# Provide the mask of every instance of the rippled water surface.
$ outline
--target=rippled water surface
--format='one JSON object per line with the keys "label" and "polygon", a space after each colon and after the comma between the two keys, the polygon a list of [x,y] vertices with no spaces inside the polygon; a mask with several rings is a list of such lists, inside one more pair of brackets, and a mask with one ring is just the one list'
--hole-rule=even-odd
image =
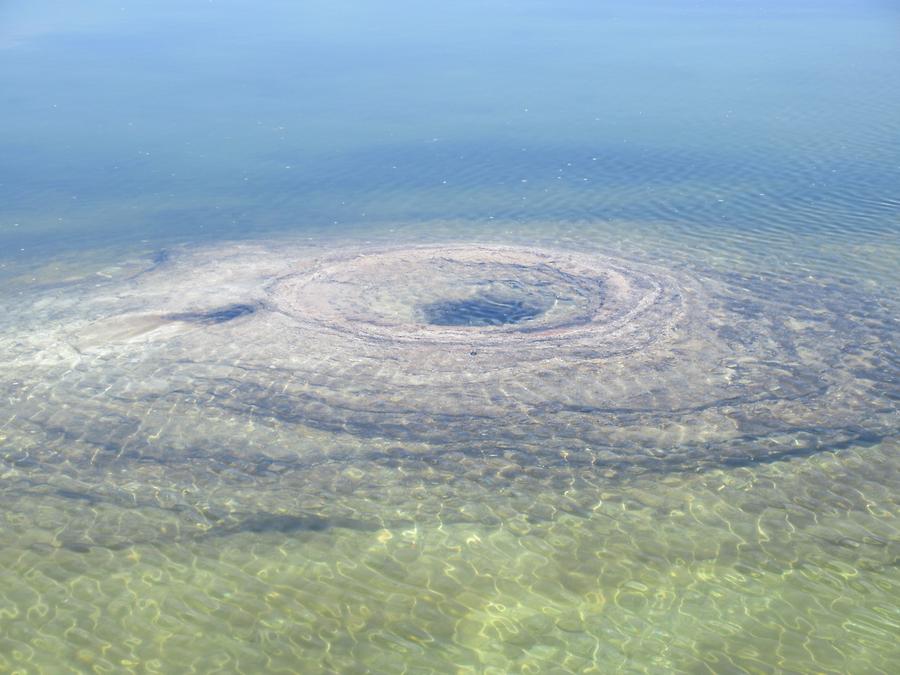
{"label": "rippled water surface", "polygon": [[64,3],[14,1],[0,6],[0,447],[0,672],[668,673],[894,673],[900,658],[900,470],[898,325],[900,310],[900,15],[886,3],[460,2],[348,2]]}

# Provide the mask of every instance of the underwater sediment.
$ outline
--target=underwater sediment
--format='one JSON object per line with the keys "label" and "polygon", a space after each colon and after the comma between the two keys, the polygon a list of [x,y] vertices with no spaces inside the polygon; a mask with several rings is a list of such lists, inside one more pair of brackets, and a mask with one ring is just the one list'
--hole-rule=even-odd
{"label": "underwater sediment", "polygon": [[464,243],[399,246],[347,245],[321,248],[281,242],[184,249],[157,256],[146,269],[116,281],[54,285],[7,313],[2,345],[10,363],[3,393],[3,432],[8,440],[6,460],[32,479],[53,474],[92,484],[89,499],[96,499],[97,481],[85,478],[88,472],[126,472],[131,483],[126,502],[147,482],[171,485],[174,503],[211,500],[211,486],[274,477],[289,491],[289,476],[336,482],[378,463],[412,479],[481,481],[500,486],[524,477],[541,484],[564,483],[575,475],[620,476],[739,465],[877,441],[896,429],[896,362],[894,317],[859,285],[821,277],[737,273],[616,255],[606,251]]}

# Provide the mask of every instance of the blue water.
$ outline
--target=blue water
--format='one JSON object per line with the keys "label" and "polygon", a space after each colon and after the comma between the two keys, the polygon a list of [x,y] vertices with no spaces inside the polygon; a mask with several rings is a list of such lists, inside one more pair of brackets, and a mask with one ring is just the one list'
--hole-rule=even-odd
{"label": "blue water", "polygon": [[3,251],[117,239],[213,237],[413,219],[525,220],[666,219],[679,227],[771,228],[878,231],[895,227],[897,214],[900,15],[885,2],[761,3],[412,2],[266,3],[97,2],[86,8],[63,3],[6,2],[0,12],[3,112],[1,168]]}
{"label": "blue water", "polygon": [[7,0],[0,7],[0,672],[609,673],[893,673],[900,658],[900,412],[900,8],[878,0],[394,1]]}

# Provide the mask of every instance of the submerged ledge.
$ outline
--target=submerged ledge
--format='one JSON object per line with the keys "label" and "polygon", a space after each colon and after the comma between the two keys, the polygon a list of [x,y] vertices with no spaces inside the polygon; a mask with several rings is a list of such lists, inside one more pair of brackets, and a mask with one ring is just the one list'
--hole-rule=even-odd
{"label": "submerged ledge", "polygon": [[[78,551],[172,538],[186,542],[256,532],[308,537],[331,531],[405,527],[412,521],[471,522],[471,499],[541,501],[528,516],[538,522],[556,512],[585,516],[595,505],[598,486],[685,478],[698,471],[745,467],[890,439],[897,429],[896,381],[888,364],[896,355],[896,320],[863,286],[835,278],[726,272],[611,251],[452,242],[417,246],[241,244],[179,249],[99,285],[92,279],[40,288],[7,314],[0,341],[9,362],[0,400],[10,489],[80,501],[110,516],[73,522],[61,544]],[[176,529],[161,532],[152,518],[138,518],[125,528],[113,514],[135,508],[164,510]],[[426,309],[437,306],[450,313],[437,320]]]}
{"label": "submerged ledge", "polygon": [[732,465],[871,440],[896,427],[890,396],[895,383],[876,364],[893,350],[893,320],[855,286],[791,276],[739,275],[594,252],[514,246],[453,243],[402,247],[341,246],[330,249],[242,244],[171,252],[151,262],[146,272],[100,287],[78,284],[54,289],[24,321],[44,327],[23,340],[12,323],[4,337],[16,386],[8,386],[5,399],[15,418],[7,433],[45,436],[41,452],[83,453],[96,462],[146,459],[177,463],[179,454],[216,457],[226,436],[230,455],[295,461],[308,456],[310,436],[325,433],[331,440],[315,449],[316,456],[353,457],[339,448],[359,442],[401,445],[423,458],[454,452],[503,456],[519,466],[579,465],[603,468],[670,471]]}

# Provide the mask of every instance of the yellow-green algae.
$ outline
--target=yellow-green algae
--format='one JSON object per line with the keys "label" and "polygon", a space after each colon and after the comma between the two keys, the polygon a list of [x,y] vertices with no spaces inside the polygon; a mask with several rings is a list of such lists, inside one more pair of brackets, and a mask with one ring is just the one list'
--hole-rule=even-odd
{"label": "yellow-green algae", "polygon": [[[267,533],[191,526],[167,508],[166,485],[159,485],[155,507],[89,503],[41,488],[4,496],[3,527],[0,665],[8,671],[187,672],[543,672],[890,672],[900,653],[896,644],[900,582],[898,557],[896,444],[823,453],[805,459],[695,475],[650,476],[618,482],[599,476],[572,478],[570,488],[549,492],[541,479],[524,479],[500,491],[476,480],[461,487],[456,478],[436,476],[403,485],[388,467],[349,468],[325,482],[311,481],[308,494],[278,495],[284,511],[338,500],[350,525]],[[110,541],[117,534],[121,545],[71,549],[66,539]],[[353,528],[354,517],[386,519],[382,529]],[[129,545],[129,533],[150,531],[157,537]],[[382,493],[383,502],[356,495],[367,490]],[[250,504],[252,488],[235,499]]]}

